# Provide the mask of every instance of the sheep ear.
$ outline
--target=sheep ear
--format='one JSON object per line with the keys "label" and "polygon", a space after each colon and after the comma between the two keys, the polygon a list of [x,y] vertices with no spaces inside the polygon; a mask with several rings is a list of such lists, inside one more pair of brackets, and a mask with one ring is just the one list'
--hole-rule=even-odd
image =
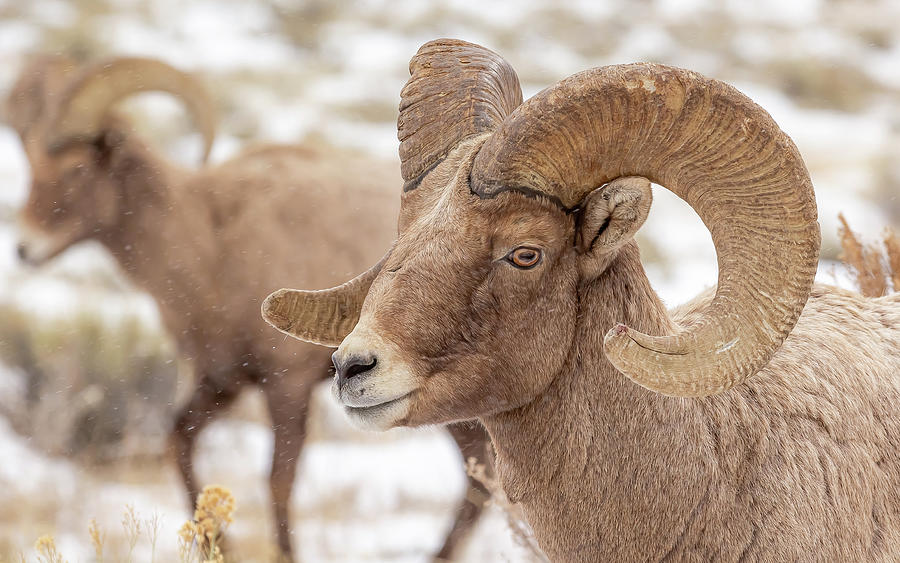
{"label": "sheep ear", "polygon": [[595,256],[609,256],[631,239],[646,220],[652,201],[652,195],[649,180],[642,177],[633,176],[618,178],[590,193],[583,201],[576,236],[576,244],[580,253]]}

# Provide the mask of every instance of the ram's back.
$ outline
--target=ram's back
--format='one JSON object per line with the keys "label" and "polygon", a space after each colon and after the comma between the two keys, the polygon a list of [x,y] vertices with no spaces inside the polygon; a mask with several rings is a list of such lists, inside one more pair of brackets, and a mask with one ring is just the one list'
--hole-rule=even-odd
{"label": "ram's back", "polygon": [[227,315],[222,323],[245,327],[248,333],[278,334],[261,320],[259,309],[262,300],[271,292],[282,287],[326,288],[340,283],[373,265],[388,250],[396,235],[396,219],[399,207],[399,165],[350,152],[298,146],[262,146],[242,153],[233,159],[197,175],[186,188],[203,193],[215,225],[219,258],[218,271],[210,273]]}

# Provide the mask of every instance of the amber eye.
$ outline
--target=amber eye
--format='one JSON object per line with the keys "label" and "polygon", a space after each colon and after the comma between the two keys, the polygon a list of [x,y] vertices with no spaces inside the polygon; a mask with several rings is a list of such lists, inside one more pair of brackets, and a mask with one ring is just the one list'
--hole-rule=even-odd
{"label": "amber eye", "polygon": [[508,261],[518,268],[523,269],[530,269],[537,265],[541,260],[542,255],[540,250],[529,247],[518,247],[509,253],[506,258]]}

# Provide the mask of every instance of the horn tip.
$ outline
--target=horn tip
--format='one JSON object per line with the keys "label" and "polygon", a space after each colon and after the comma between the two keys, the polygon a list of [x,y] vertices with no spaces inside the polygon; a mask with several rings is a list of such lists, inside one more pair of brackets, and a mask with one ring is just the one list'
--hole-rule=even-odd
{"label": "horn tip", "polygon": [[604,338],[604,345],[608,352],[615,350],[617,351],[622,349],[633,340],[631,336],[629,327],[622,323],[618,323],[608,331]]}
{"label": "horn tip", "polygon": [[608,331],[604,338],[604,350],[608,360],[620,371],[625,372],[622,360],[623,353],[629,346],[635,344],[630,334],[630,330],[625,324],[619,323]]}
{"label": "horn tip", "polygon": [[261,306],[261,316],[267,323],[280,330],[285,330],[289,323],[289,319],[283,313],[283,305],[284,297],[291,291],[288,289],[279,289],[266,297]]}

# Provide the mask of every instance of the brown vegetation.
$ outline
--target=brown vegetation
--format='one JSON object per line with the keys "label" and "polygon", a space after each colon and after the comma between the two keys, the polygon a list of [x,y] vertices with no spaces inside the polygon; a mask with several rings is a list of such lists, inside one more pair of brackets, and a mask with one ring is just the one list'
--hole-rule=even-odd
{"label": "brown vegetation", "polygon": [[[226,559],[222,547],[222,539],[227,526],[232,523],[235,510],[235,501],[231,491],[222,486],[208,485],[199,494],[193,518],[184,523],[177,535],[179,563],[224,563]],[[155,563],[160,524],[157,514],[145,519],[130,505],[126,505],[121,522],[128,547],[122,546],[122,552],[117,552],[107,544],[107,533],[99,527],[93,518],[87,528],[97,563],[103,563],[108,555],[112,561],[133,562],[135,546],[142,540],[150,545],[150,563]],[[58,550],[53,534],[44,534],[35,541],[34,548],[39,563],[66,563],[63,554]],[[20,553],[18,558],[25,563],[26,557]]]}
{"label": "brown vegetation", "polygon": [[113,322],[87,311],[64,319],[46,319],[27,313],[13,305],[0,305],[0,362],[20,370],[23,384],[20,396],[0,397],[0,414],[6,417],[17,431],[30,437],[38,448],[50,454],[74,457],[88,464],[106,464],[120,459],[160,454],[158,448],[148,447],[148,441],[169,429],[173,415],[177,376],[171,343],[165,335],[145,326],[139,318],[130,315]]}
{"label": "brown vegetation", "polygon": [[521,547],[528,556],[529,560],[538,563],[550,563],[546,556],[541,550],[534,536],[533,531],[521,506],[510,501],[503,490],[502,486],[490,467],[478,462],[477,458],[468,458],[466,465],[466,471],[469,476],[483,485],[490,495],[489,499],[482,501],[493,503],[502,509],[506,516],[509,528],[517,545]]}
{"label": "brown vegetation", "polygon": [[840,213],[839,218],[841,225],[839,232],[842,248],[840,258],[855,276],[858,287],[861,293],[868,297],[880,297],[886,295],[892,291],[900,291],[900,239],[890,228],[886,228],[883,236],[883,240],[878,243],[872,243],[866,244],[860,241],[859,236],[852,231],[844,216]]}

